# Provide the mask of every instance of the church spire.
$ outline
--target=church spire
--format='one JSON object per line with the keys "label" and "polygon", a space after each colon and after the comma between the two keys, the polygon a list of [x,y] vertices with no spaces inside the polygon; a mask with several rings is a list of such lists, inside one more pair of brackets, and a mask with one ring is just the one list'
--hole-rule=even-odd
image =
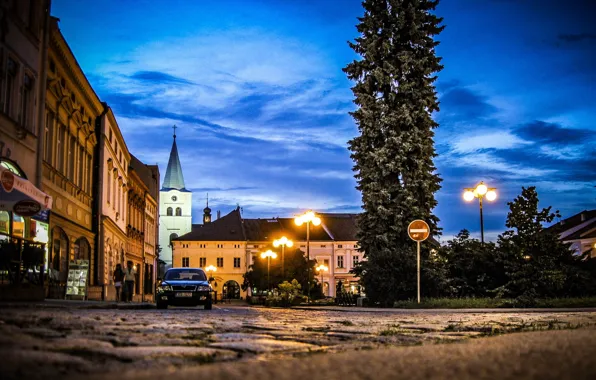
{"label": "church spire", "polygon": [[165,190],[175,189],[180,190],[186,190],[185,187],[183,175],[179,158],[178,153],[176,141],[176,126],[173,126],[174,132],[173,138],[174,138],[172,147],[164,180],[162,187],[162,191]]}
{"label": "church spire", "polygon": [[211,209],[209,208],[208,201],[208,192],[207,194],[206,207],[204,210],[203,220],[203,224],[206,224],[211,222]]}

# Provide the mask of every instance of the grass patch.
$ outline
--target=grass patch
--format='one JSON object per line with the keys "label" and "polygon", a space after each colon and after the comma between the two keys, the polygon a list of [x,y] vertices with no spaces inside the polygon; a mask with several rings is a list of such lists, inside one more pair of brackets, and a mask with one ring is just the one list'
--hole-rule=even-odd
{"label": "grass patch", "polygon": [[387,328],[387,329],[380,331],[379,335],[382,336],[389,336],[400,335],[404,333],[403,329],[400,328],[400,325],[392,325]]}
{"label": "grass patch", "polygon": [[[395,302],[394,308],[413,309],[427,309],[442,308],[453,309],[496,308],[527,308],[528,306],[525,302],[521,302],[515,299],[481,298],[429,298],[424,300],[419,304],[413,300]],[[542,299],[533,300],[532,308],[577,308],[596,307],[596,297],[588,297],[584,298],[564,298]]]}

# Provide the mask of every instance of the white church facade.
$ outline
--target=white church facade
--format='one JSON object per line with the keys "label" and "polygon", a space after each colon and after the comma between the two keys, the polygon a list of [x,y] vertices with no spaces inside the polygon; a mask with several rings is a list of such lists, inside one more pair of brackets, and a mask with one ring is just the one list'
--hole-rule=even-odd
{"label": "white church facade", "polygon": [[174,139],[163,184],[160,190],[159,213],[159,233],[160,259],[166,263],[164,267],[168,268],[172,266],[172,249],[171,240],[177,237],[191,232],[192,228],[192,191],[186,190],[176,142],[176,134],[174,133]]}

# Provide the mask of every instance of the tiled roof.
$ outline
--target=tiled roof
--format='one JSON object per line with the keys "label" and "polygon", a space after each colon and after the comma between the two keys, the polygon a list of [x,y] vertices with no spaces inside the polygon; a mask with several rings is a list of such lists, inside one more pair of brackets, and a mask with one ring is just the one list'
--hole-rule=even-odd
{"label": "tiled roof", "polygon": [[149,190],[150,195],[157,201],[158,200],[159,184],[159,168],[155,165],[150,166],[143,163],[133,155],[131,153],[131,158],[130,165]]}
{"label": "tiled roof", "polygon": [[174,241],[242,241],[246,240],[243,230],[243,226],[241,221],[240,210],[237,208],[228,214],[216,220],[206,224],[193,224],[191,232],[174,239]]}
{"label": "tiled roof", "polygon": [[291,240],[295,240],[295,237],[290,235],[290,231],[283,230],[283,229],[278,219],[274,218],[270,219],[243,219],[243,224],[246,237],[248,241],[267,241],[279,238],[285,236]]}
{"label": "tiled roof", "polygon": [[[591,219],[596,218],[596,210],[585,210],[581,212],[568,218],[564,219],[557,223],[545,229],[548,231],[560,234],[564,232],[574,228],[587,221]],[[583,220],[581,219],[583,214]]]}
{"label": "tiled roof", "polygon": [[188,191],[185,188],[184,180],[180,162],[175,137],[172,147],[164,180],[162,187],[162,191],[165,191],[173,189],[184,191]]}
{"label": "tiled roof", "polygon": [[564,238],[565,241],[577,240],[595,238],[596,236],[596,221],[593,221],[580,229],[569,235],[565,237]]}
{"label": "tiled roof", "polygon": [[334,240],[339,241],[357,241],[356,236],[358,228],[357,225],[358,214],[336,214],[324,213],[320,215],[322,221]]}

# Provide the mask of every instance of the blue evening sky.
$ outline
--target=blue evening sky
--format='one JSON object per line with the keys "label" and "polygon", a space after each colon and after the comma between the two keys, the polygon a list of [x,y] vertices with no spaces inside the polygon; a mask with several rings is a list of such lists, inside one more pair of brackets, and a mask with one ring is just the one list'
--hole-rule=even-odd
{"label": "blue evening sky", "polygon": [[[356,191],[347,143],[358,132],[348,112],[354,109],[350,84],[340,69],[356,57],[346,43],[357,36],[355,26],[362,10],[359,0],[126,0],[53,0],[52,14],[60,19],[60,27],[79,62],[99,96],[113,108],[130,151],[147,164],[158,164],[163,178],[172,142],[172,125],[177,124],[178,145],[187,188],[193,190],[194,223],[200,222],[207,191],[211,208],[225,214],[239,203],[245,217],[289,216],[309,208],[322,212],[359,212],[361,195]],[[521,192],[521,186],[537,185],[542,207],[552,205],[566,216],[594,206],[596,198],[596,124],[596,45],[595,0],[443,0],[437,10],[447,27],[441,35],[438,50],[445,66],[437,81],[442,110],[436,117],[441,126],[436,131],[437,166],[443,181],[436,211],[447,239],[465,227],[479,236],[478,205],[463,202],[461,192],[481,180],[498,189],[499,199],[485,206],[485,233],[490,240],[504,230],[508,202]]]}

